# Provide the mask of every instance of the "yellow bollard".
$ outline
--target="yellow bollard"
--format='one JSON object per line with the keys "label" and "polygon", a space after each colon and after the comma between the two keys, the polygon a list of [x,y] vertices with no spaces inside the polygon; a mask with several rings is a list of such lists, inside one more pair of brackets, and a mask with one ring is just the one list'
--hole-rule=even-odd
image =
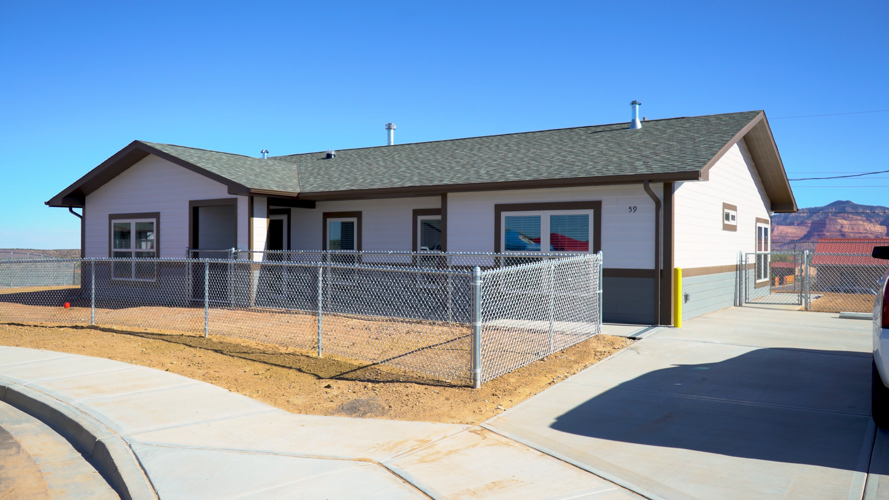
{"label": "yellow bollard", "polygon": [[674,283],[674,297],[673,304],[674,328],[681,328],[682,322],[682,268],[674,268],[674,275],[673,279]]}

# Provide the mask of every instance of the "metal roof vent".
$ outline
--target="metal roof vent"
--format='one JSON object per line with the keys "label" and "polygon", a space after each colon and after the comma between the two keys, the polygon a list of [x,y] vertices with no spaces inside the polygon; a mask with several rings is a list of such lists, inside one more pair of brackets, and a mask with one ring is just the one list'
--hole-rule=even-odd
{"label": "metal roof vent", "polygon": [[336,151],[331,149],[326,151],[326,158],[328,159],[332,159],[336,157]]}
{"label": "metal roof vent", "polygon": [[267,159],[267,157],[269,153],[269,151],[265,149],[264,148],[261,152],[262,156],[262,159]]}
{"label": "metal roof vent", "polygon": [[388,138],[387,145],[394,145],[394,132],[397,126],[393,123],[387,123],[385,127],[388,132]]}
{"label": "metal roof vent", "polygon": [[641,129],[642,127],[641,123],[639,119],[639,107],[642,103],[634,99],[630,104],[632,108],[632,113],[631,118],[630,129]]}

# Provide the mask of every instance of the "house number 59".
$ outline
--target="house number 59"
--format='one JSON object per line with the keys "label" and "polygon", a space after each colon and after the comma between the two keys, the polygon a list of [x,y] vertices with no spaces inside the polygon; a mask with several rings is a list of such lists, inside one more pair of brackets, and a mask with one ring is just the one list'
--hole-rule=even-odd
{"label": "house number 59", "polygon": [[637,206],[629,206],[629,213],[635,213],[637,210]]}

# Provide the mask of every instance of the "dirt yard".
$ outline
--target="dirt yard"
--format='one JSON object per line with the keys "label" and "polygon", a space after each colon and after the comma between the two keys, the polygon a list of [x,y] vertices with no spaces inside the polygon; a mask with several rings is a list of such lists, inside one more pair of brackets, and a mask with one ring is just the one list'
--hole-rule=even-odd
{"label": "dirt yard", "polygon": [[213,384],[294,413],[471,424],[483,421],[620,350],[633,342],[623,338],[600,335],[486,383],[480,390],[447,386],[417,378],[394,368],[367,364],[330,356],[319,359],[305,351],[268,344],[224,337],[142,332],[84,327],[55,327],[2,324],[0,328],[0,345],[42,349],[106,358],[168,371]]}
{"label": "dirt yard", "polygon": [[865,313],[873,311],[875,296],[868,294],[849,294],[833,293],[811,292],[814,294],[821,294],[821,297],[812,301],[809,308],[811,311],[830,312],[861,312]]}

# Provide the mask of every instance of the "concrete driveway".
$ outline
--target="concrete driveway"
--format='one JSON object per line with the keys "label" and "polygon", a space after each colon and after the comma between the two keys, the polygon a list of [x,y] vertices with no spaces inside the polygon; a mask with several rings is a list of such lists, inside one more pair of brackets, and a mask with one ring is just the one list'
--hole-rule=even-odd
{"label": "concrete driveway", "polygon": [[838,315],[746,307],[725,310],[686,322],[682,329],[661,329],[631,347],[491,420],[485,427],[613,481],[649,498],[686,499],[862,498],[867,484],[867,498],[888,498],[889,478],[880,489],[880,474],[889,467],[889,446],[881,433],[874,447],[875,427],[870,417],[871,342],[868,321],[839,319]]}

